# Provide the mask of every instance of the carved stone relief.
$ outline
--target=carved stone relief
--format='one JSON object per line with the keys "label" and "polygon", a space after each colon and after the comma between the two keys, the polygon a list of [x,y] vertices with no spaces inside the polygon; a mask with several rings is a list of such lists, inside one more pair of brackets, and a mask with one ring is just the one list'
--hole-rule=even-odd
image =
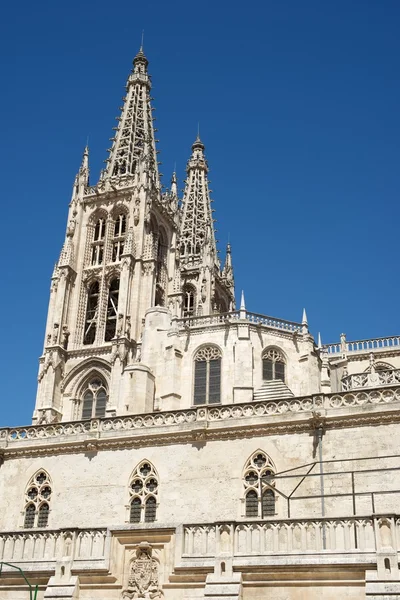
{"label": "carved stone relief", "polygon": [[152,548],[148,543],[144,542],[137,547],[136,556],[131,563],[129,575],[128,585],[122,592],[122,599],[154,599],[163,597],[159,585],[159,565],[155,558],[152,557]]}

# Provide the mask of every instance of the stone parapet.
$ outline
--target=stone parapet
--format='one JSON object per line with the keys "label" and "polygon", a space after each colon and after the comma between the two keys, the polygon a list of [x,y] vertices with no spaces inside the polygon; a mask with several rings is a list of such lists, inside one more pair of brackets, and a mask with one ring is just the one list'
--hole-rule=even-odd
{"label": "stone parapet", "polygon": [[276,401],[250,402],[239,404],[204,406],[183,410],[150,413],[117,417],[43,425],[0,429],[0,446],[5,458],[13,453],[36,452],[41,448],[60,447],[63,452],[82,450],[97,451],[104,444],[109,447],[116,447],[138,443],[162,444],[166,441],[181,442],[227,437],[241,434],[247,429],[254,434],[296,433],[313,430],[316,413],[324,419],[325,426],[334,428],[381,423],[391,423],[400,421],[400,387],[394,386],[360,391],[313,395]]}

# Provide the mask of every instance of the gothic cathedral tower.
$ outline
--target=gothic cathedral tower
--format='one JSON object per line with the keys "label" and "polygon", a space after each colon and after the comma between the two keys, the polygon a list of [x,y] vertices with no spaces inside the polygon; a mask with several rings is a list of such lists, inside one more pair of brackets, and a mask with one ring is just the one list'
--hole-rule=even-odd
{"label": "gothic cathedral tower", "polygon": [[133,69],[128,79],[124,101],[107,163],[96,185],[89,186],[89,149],[85,148],[81,166],[75,179],[69,211],[65,242],[53,273],[43,355],[40,359],[38,394],[33,419],[34,423],[86,419],[154,409],[155,370],[144,362],[142,345],[150,323],[146,322],[146,312],[152,307],[158,307],[168,327],[172,319],[227,312],[234,309],[234,283],[229,244],[224,267],[220,269],[216,246],[204,148],[199,138],[194,142],[187,168],[187,180],[182,204],[178,198],[176,174],[172,177],[171,189],[163,192],[159,174],[150,95],[151,83],[148,71],[148,61],[141,48],[133,62]]}

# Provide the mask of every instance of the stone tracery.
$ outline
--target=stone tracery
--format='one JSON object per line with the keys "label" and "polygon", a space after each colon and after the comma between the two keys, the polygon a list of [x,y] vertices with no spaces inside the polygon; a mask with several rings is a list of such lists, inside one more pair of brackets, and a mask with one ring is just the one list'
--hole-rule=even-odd
{"label": "stone tracery", "polygon": [[129,486],[129,493],[130,497],[129,504],[129,519],[131,523],[140,522],[152,522],[156,520],[156,513],[158,501],[158,493],[159,481],[157,473],[153,465],[148,461],[144,460],[134,470]]}
{"label": "stone tracery", "polygon": [[40,470],[30,479],[25,492],[24,521],[24,528],[42,527],[46,527],[48,523],[50,504],[52,493],[52,485],[50,477],[45,470]]}
{"label": "stone tracery", "polygon": [[265,452],[258,450],[249,458],[245,466],[243,477],[244,491],[245,517],[252,517],[262,518],[275,515],[275,494],[273,490],[274,483],[273,478],[275,468],[270,458]]}

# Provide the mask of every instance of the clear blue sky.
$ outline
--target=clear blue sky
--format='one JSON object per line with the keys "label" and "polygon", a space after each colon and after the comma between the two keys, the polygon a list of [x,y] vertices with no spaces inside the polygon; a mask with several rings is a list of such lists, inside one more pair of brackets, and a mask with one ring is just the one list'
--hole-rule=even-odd
{"label": "clear blue sky", "polygon": [[88,134],[91,151],[91,178],[94,183],[105,158],[125,83],[144,28],[146,53],[150,61],[163,172],[167,183],[176,160],[182,188],[185,165],[199,122],[209,161],[220,243],[222,251],[230,234],[238,294],[244,288],[248,310],[298,321],[305,305],[313,334],[321,331],[324,342],[336,341],[343,330],[350,339],[399,334],[399,278],[400,2],[396,0],[312,0],[202,1],[107,2],[100,0],[31,3],[24,0],[3,5],[0,39],[2,69],[1,82],[2,261],[1,330],[2,403],[0,425],[30,423],[36,391],[37,361],[42,348],[51,272],[62,246],[71,187]]}

